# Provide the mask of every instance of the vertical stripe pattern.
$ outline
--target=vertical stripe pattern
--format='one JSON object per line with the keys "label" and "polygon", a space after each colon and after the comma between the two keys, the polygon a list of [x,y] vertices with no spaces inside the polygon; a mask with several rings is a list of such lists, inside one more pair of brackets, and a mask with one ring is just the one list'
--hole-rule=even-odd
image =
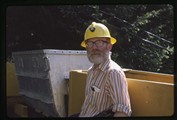
{"label": "vertical stripe pattern", "polygon": [[95,70],[93,65],[88,71],[87,79],[86,81],[85,98],[84,103],[83,103],[79,117],[92,117],[98,114],[103,111],[109,109],[112,105],[112,111],[115,112],[117,111],[124,112],[129,116],[130,116],[132,112],[131,109],[130,100],[128,91],[128,87],[125,75],[123,71],[120,66],[109,58],[105,62],[101,64]]}

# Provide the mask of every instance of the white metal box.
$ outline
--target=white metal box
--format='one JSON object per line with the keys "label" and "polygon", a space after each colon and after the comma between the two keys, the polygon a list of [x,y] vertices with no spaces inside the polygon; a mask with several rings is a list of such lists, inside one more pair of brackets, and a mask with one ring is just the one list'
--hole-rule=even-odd
{"label": "white metal box", "polygon": [[27,51],[17,52],[13,52],[13,56],[15,64],[16,72],[17,77],[18,77],[20,89],[20,95],[22,95],[26,103],[31,106],[43,112],[48,114],[49,116],[66,117],[67,115],[67,101],[65,100],[65,96],[68,95],[68,89],[67,80],[64,78],[69,78],[69,72],[72,70],[79,70],[77,69],[87,70],[91,65],[91,64],[88,60],[86,51],[68,50],[61,50],[45,49],[43,50],[37,50]]}

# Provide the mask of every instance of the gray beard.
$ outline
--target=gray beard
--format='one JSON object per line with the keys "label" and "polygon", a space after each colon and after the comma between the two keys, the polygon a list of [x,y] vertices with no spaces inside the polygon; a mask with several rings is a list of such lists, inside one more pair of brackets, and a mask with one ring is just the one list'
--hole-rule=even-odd
{"label": "gray beard", "polygon": [[109,57],[109,51],[107,51],[103,53],[98,52],[92,53],[88,53],[88,55],[87,55],[90,62],[94,64],[98,64],[97,65],[102,63],[108,59]]}

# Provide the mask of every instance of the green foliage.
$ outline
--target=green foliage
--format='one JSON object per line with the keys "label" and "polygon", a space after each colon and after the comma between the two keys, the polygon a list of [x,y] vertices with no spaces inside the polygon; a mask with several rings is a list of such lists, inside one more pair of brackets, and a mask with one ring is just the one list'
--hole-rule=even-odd
{"label": "green foliage", "polygon": [[[121,63],[121,66],[128,68],[144,70],[158,72],[173,73],[173,61],[172,57],[174,53],[173,36],[173,28],[174,30],[173,23],[173,10],[172,6],[168,5],[143,5],[141,6],[117,6],[113,9],[110,7],[105,8],[104,12],[109,13],[109,17],[105,15],[101,18],[99,18],[101,23],[104,18],[104,23],[112,24],[113,25],[108,27],[110,27],[110,31],[115,31],[117,33],[112,32],[114,36],[120,40],[115,47],[114,52],[112,57],[116,62]],[[168,61],[166,60],[172,61],[168,63],[168,72],[164,68],[164,61]],[[138,10],[141,14],[137,14]],[[116,30],[115,29],[116,26]]]}

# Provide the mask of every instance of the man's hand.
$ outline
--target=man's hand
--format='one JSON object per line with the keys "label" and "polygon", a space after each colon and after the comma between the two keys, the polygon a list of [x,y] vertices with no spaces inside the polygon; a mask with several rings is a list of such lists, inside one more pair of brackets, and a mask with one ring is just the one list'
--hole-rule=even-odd
{"label": "man's hand", "polygon": [[115,112],[114,117],[128,117],[128,115],[126,113],[122,112]]}

